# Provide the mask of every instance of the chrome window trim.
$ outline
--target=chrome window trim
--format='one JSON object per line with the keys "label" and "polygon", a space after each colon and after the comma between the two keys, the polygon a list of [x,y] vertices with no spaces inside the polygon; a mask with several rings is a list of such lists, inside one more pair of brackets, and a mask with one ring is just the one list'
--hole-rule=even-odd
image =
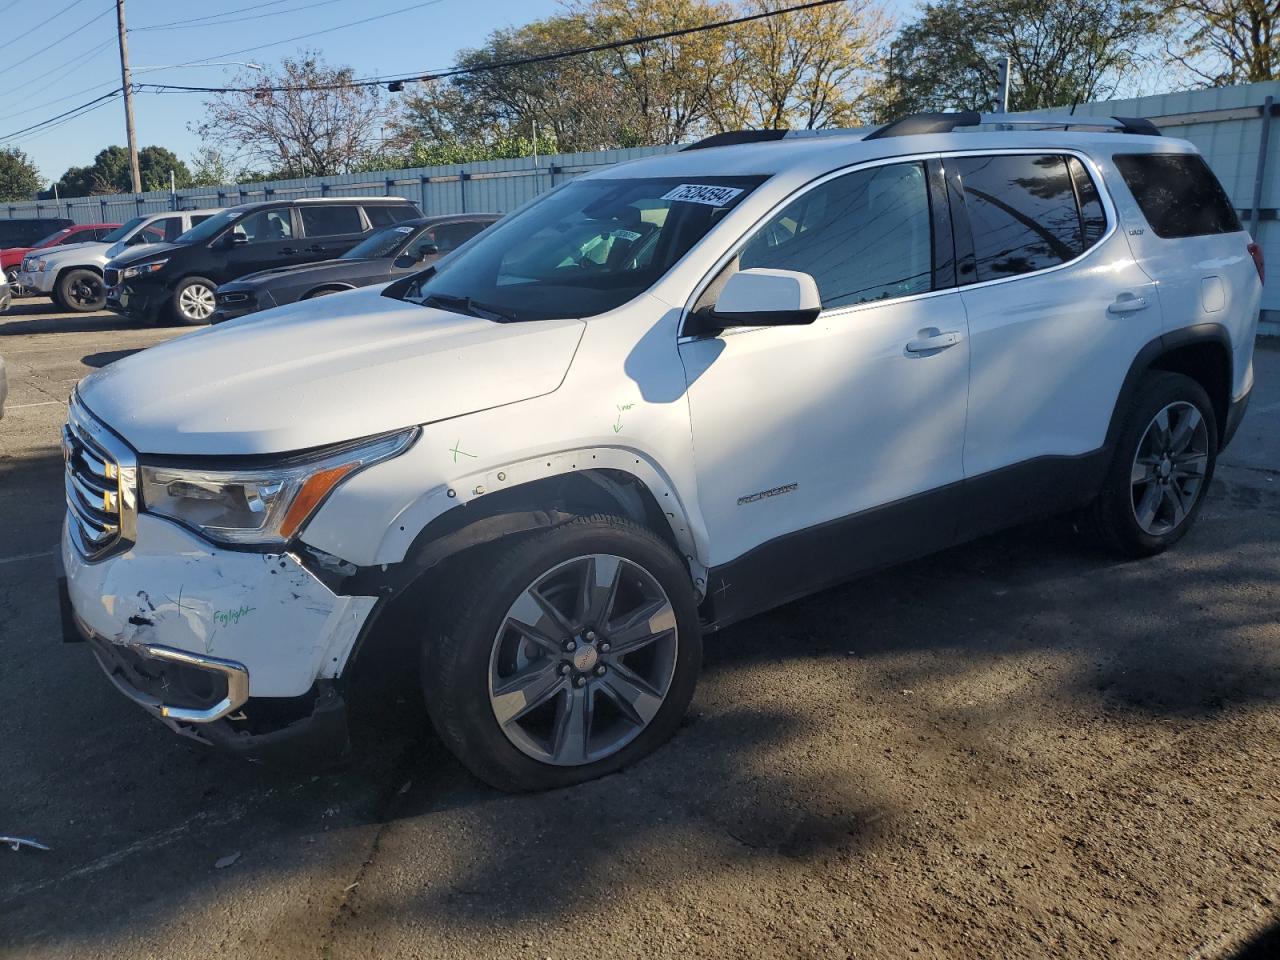
{"label": "chrome window trim", "polygon": [[[923,162],[932,159],[941,161],[945,170],[947,158],[959,157],[1006,155],[1058,155],[1075,157],[1083,164],[1098,193],[1107,222],[1107,227],[1097,241],[1075,258],[1053,266],[1012,276],[945,287],[921,293],[824,309],[817,319],[834,318],[890,304],[906,303],[1038,276],[1078,264],[1109,241],[1118,228],[1118,214],[1106,180],[1094,158],[1078,148],[1046,146],[951,150],[906,154],[860,162],[831,171],[801,186],[772,207],[745,230],[696,286],[682,309],[679,321],[677,343],[685,343],[705,338],[700,335],[687,334],[685,330],[694,305],[728,262],[741,251],[757,230],[788,205],[811,191],[834,179],[866,169],[898,163]],[[731,335],[772,328],[768,327],[736,327]]]}

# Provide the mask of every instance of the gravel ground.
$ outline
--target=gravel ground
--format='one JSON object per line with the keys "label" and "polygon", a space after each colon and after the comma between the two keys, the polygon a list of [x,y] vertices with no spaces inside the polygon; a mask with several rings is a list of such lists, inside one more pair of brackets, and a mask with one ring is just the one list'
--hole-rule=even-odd
{"label": "gravel ground", "polygon": [[568,791],[512,798],[482,787],[443,751],[408,705],[363,731],[369,752],[349,769],[328,773],[275,770],[229,760],[179,740],[114,692],[83,647],[58,640],[53,551],[62,512],[57,437],[69,388],[92,368],[180,331],[126,326],[114,317],[50,317],[44,301],[23,301],[0,320],[0,348],[13,384],[0,439],[0,833],[38,838],[51,852],[0,850],[0,955],[17,957],[558,958],[1128,957],[1261,959],[1280,952],[1280,433],[1280,352],[1260,351],[1253,408],[1221,466],[1199,525],[1174,552],[1142,563],[1118,563],[1081,544],[1063,523],[1020,529],[815,596],[711,637],[702,681],[688,720],[673,742],[630,771]]}

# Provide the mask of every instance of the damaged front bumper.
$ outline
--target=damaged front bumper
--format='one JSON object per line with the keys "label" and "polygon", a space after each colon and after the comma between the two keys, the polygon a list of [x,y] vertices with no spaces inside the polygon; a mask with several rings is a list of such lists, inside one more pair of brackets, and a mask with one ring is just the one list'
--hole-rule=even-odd
{"label": "damaged front bumper", "polygon": [[64,531],[62,559],[67,576],[60,584],[64,640],[88,640],[99,663],[116,688],[177,733],[248,757],[331,758],[349,753],[345,703],[336,684],[377,599],[334,594],[293,555],[219,550],[168,521],[143,515],[138,518],[137,541],[124,552],[91,564],[83,558]]}

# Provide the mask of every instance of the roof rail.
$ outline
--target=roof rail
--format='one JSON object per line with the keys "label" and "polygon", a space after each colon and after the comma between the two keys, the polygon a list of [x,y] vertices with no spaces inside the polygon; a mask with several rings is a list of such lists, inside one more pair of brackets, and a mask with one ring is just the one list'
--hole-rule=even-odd
{"label": "roof rail", "polygon": [[1043,114],[983,114],[973,111],[957,112],[917,113],[894,121],[867,135],[867,140],[910,135],[951,132],[957,128],[984,125],[1075,127],[1099,127],[1129,134],[1160,136],[1160,131],[1151,121],[1144,118],[1118,117],[1097,117]]}
{"label": "roof rail", "polygon": [[709,136],[681,148],[681,152],[692,150],[749,143],[781,140],[791,132],[786,129],[759,129],[757,130],[746,130],[726,131]]}

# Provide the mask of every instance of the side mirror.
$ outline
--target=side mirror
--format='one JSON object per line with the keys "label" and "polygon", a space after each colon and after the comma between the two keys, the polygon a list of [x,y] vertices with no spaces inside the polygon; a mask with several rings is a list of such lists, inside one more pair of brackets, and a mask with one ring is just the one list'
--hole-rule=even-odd
{"label": "side mirror", "polygon": [[417,253],[417,262],[423,262],[428,258],[439,254],[440,250],[437,244],[433,243],[427,243],[418,248]]}
{"label": "side mirror", "polygon": [[759,268],[751,268],[734,273],[724,285],[708,318],[709,323],[719,327],[739,327],[801,325],[813,323],[821,311],[821,300],[815,280],[811,275],[795,271]]}
{"label": "side mirror", "polygon": [[228,234],[229,238],[229,245],[234,246],[248,244],[249,240],[248,236],[242,233],[233,233]]}

